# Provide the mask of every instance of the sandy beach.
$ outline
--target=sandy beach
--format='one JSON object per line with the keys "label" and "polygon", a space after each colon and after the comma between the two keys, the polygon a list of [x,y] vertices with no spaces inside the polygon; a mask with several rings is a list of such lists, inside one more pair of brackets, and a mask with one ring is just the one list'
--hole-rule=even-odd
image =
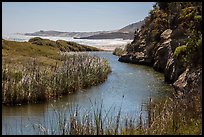
{"label": "sandy beach", "polygon": [[123,48],[124,49],[126,45],[127,44],[115,44],[111,45],[99,45],[101,46],[98,45],[93,47],[96,47],[106,51],[114,51],[115,48]]}

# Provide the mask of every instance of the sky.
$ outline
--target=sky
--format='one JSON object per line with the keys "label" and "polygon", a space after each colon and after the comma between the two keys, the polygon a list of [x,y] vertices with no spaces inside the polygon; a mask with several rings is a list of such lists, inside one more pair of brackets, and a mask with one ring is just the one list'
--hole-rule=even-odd
{"label": "sky", "polygon": [[154,2],[2,2],[2,34],[35,32],[41,30],[47,31],[48,30],[52,30],[66,32],[82,32],[101,31],[116,30],[126,26],[133,23],[143,20],[149,13],[153,6]]}

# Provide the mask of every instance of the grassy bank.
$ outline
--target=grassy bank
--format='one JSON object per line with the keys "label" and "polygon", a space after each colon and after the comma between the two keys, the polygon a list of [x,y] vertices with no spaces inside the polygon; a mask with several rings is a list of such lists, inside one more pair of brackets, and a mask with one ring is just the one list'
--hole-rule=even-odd
{"label": "grassy bank", "polygon": [[2,103],[11,105],[33,103],[42,102],[53,98],[57,98],[65,94],[69,94],[70,93],[75,92],[83,88],[86,88],[98,84],[102,82],[106,79],[109,72],[110,72],[110,68],[109,63],[105,60],[95,56],[89,56],[85,54],[73,54],[71,55],[67,55],[62,58],[63,61],[61,66],[57,64],[54,66],[43,66],[38,63],[35,59],[31,61],[24,65],[20,66],[7,63],[2,65]]}
{"label": "grassy bank", "polygon": [[71,51],[75,52],[82,51],[102,51],[99,49],[94,47],[78,44],[74,42],[64,41],[62,40],[54,41],[46,39],[36,37],[31,39],[30,38],[29,42],[18,42],[14,41],[2,40],[2,58],[3,64],[6,60],[6,63],[10,63],[19,65],[21,64],[25,64],[31,60],[32,58],[36,58],[38,63],[45,66],[48,65],[54,66],[56,62],[58,63],[62,63],[61,61],[61,57],[59,53],[60,52],[64,52],[64,51],[68,52]]}
{"label": "grassy bank", "polygon": [[[102,82],[106,79],[110,69],[109,63],[105,59],[101,59],[95,56],[89,56],[85,54],[76,54],[60,55],[60,50],[59,45],[53,45],[53,41],[48,40],[44,40],[40,38],[34,38],[26,42],[18,42],[12,41],[2,40],[2,81],[2,103],[6,105],[11,105],[33,103],[42,102],[46,101],[50,99],[57,98],[63,95],[78,91],[80,89],[89,87],[98,84]],[[80,51],[85,51],[81,48],[91,48],[89,47],[84,47],[81,45],[71,42],[66,42],[68,43]],[[60,44],[66,47],[68,46],[64,44]],[[40,43],[35,43],[37,41]]]}
{"label": "grassy bank", "polygon": [[27,42],[18,42],[12,41],[2,40],[2,63],[4,64],[6,63],[20,65],[25,64],[34,58],[39,59],[36,61],[42,65],[55,65],[56,62],[60,63],[61,62],[60,60],[59,51],[60,50],[55,47],[47,46],[41,46]]}
{"label": "grassy bank", "polygon": [[149,100],[147,103],[147,107],[146,111],[148,116],[144,127],[135,130],[136,133],[151,135],[201,135],[202,133],[202,103],[201,92],[203,91],[200,91],[195,94],[196,93],[187,93],[184,95],[179,96],[177,95],[170,97],[165,98],[156,100]]}
{"label": "grassy bank", "polygon": [[59,48],[59,50],[64,52],[75,51],[100,51],[102,50],[91,46],[84,45],[69,41],[61,40],[54,41],[52,40],[47,39],[43,39],[39,37],[33,37],[35,38],[31,38],[29,41],[30,43],[42,46],[49,46]]}

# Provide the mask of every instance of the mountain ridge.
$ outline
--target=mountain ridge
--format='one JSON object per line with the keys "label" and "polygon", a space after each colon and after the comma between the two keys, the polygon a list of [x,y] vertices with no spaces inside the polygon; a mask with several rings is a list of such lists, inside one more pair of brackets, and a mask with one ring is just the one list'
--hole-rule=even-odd
{"label": "mountain ridge", "polygon": [[134,37],[134,32],[135,30],[140,28],[144,23],[144,20],[138,22],[130,24],[122,28],[117,30],[105,31],[86,32],[63,32],[59,31],[51,30],[46,31],[42,30],[32,33],[26,33],[23,35],[36,36],[52,36],[69,37],[73,37],[79,39],[111,39],[118,38],[129,39],[133,39]]}

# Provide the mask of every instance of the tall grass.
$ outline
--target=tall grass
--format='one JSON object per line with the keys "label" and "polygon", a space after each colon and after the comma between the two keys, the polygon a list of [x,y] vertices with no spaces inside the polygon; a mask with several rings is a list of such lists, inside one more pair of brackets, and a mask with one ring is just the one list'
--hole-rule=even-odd
{"label": "tall grass", "polygon": [[[193,95],[189,93],[187,95],[180,97],[169,97],[164,99],[154,100],[150,98],[144,107],[145,108],[141,107],[141,112],[139,116],[135,117],[121,117],[121,106],[117,113],[108,113],[113,110],[109,110],[104,112],[102,104],[97,106],[95,109],[92,109],[86,113],[80,114],[79,107],[75,107],[74,111],[70,112],[62,112],[56,111],[56,114],[59,116],[57,121],[60,126],[56,126],[53,133],[60,135],[202,135],[202,113],[201,102],[199,94]],[[46,129],[46,131],[52,131],[46,127],[42,128],[35,128],[39,134],[52,134],[51,132],[49,133],[41,129]],[[35,124],[36,127],[39,127],[39,124]],[[66,114],[71,114],[67,117]],[[40,124],[41,126],[44,124]]]}
{"label": "tall grass", "polygon": [[26,104],[29,103],[43,102],[50,99],[57,98],[63,95],[75,92],[83,88],[86,88],[91,86],[96,85],[106,80],[108,74],[111,70],[108,61],[100,58],[96,56],[89,56],[86,54],[71,54],[69,55],[65,55],[60,59],[64,62],[60,65],[56,64],[53,68],[53,66],[45,66],[39,65],[35,59],[28,63],[21,66],[8,63],[2,64],[2,103],[8,105]]}
{"label": "tall grass", "polygon": [[87,110],[82,112],[80,107],[78,105],[76,106],[72,106],[67,109],[66,106],[62,109],[61,110],[57,110],[53,107],[54,113],[55,114],[49,117],[50,124],[52,119],[56,119],[56,123],[54,127],[53,126],[49,127],[47,124],[42,122],[38,123],[31,123],[36,133],[41,134],[62,135],[96,135],[115,134],[119,134],[119,130],[121,117],[121,107],[119,108],[119,112],[113,114],[112,111],[116,112],[114,107],[114,110],[112,109],[113,107],[105,111],[104,108],[103,103],[99,104],[98,102],[91,102],[91,108]]}
{"label": "tall grass", "polygon": [[165,134],[176,135],[185,134],[198,135],[202,134],[202,102],[201,104],[202,100],[200,97],[201,93],[200,91],[196,93],[194,92],[184,93],[186,94],[181,96],[175,95],[173,97],[169,97],[165,99],[154,101],[149,101],[147,105],[148,119],[147,118],[146,128],[143,128],[145,134]]}
{"label": "tall grass", "polygon": [[[80,110],[82,107],[73,105],[68,107],[64,106],[64,109],[57,110],[55,107],[53,107],[54,113],[50,114],[46,122],[42,120],[37,123],[31,123],[35,134],[52,135],[202,135],[202,111],[200,93],[192,95],[192,93],[189,93],[184,96],[177,96],[154,100],[150,98],[141,108],[139,115],[127,116],[121,114],[122,102],[119,109],[115,109],[112,105],[108,110],[104,110],[103,103],[91,102],[90,110],[88,108],[85,112]],[[4,131],[8,134],[10,133],[9,130],[13,130],[8,128],[8,131]],[[22,130],[21,127],[17,127]]]}

